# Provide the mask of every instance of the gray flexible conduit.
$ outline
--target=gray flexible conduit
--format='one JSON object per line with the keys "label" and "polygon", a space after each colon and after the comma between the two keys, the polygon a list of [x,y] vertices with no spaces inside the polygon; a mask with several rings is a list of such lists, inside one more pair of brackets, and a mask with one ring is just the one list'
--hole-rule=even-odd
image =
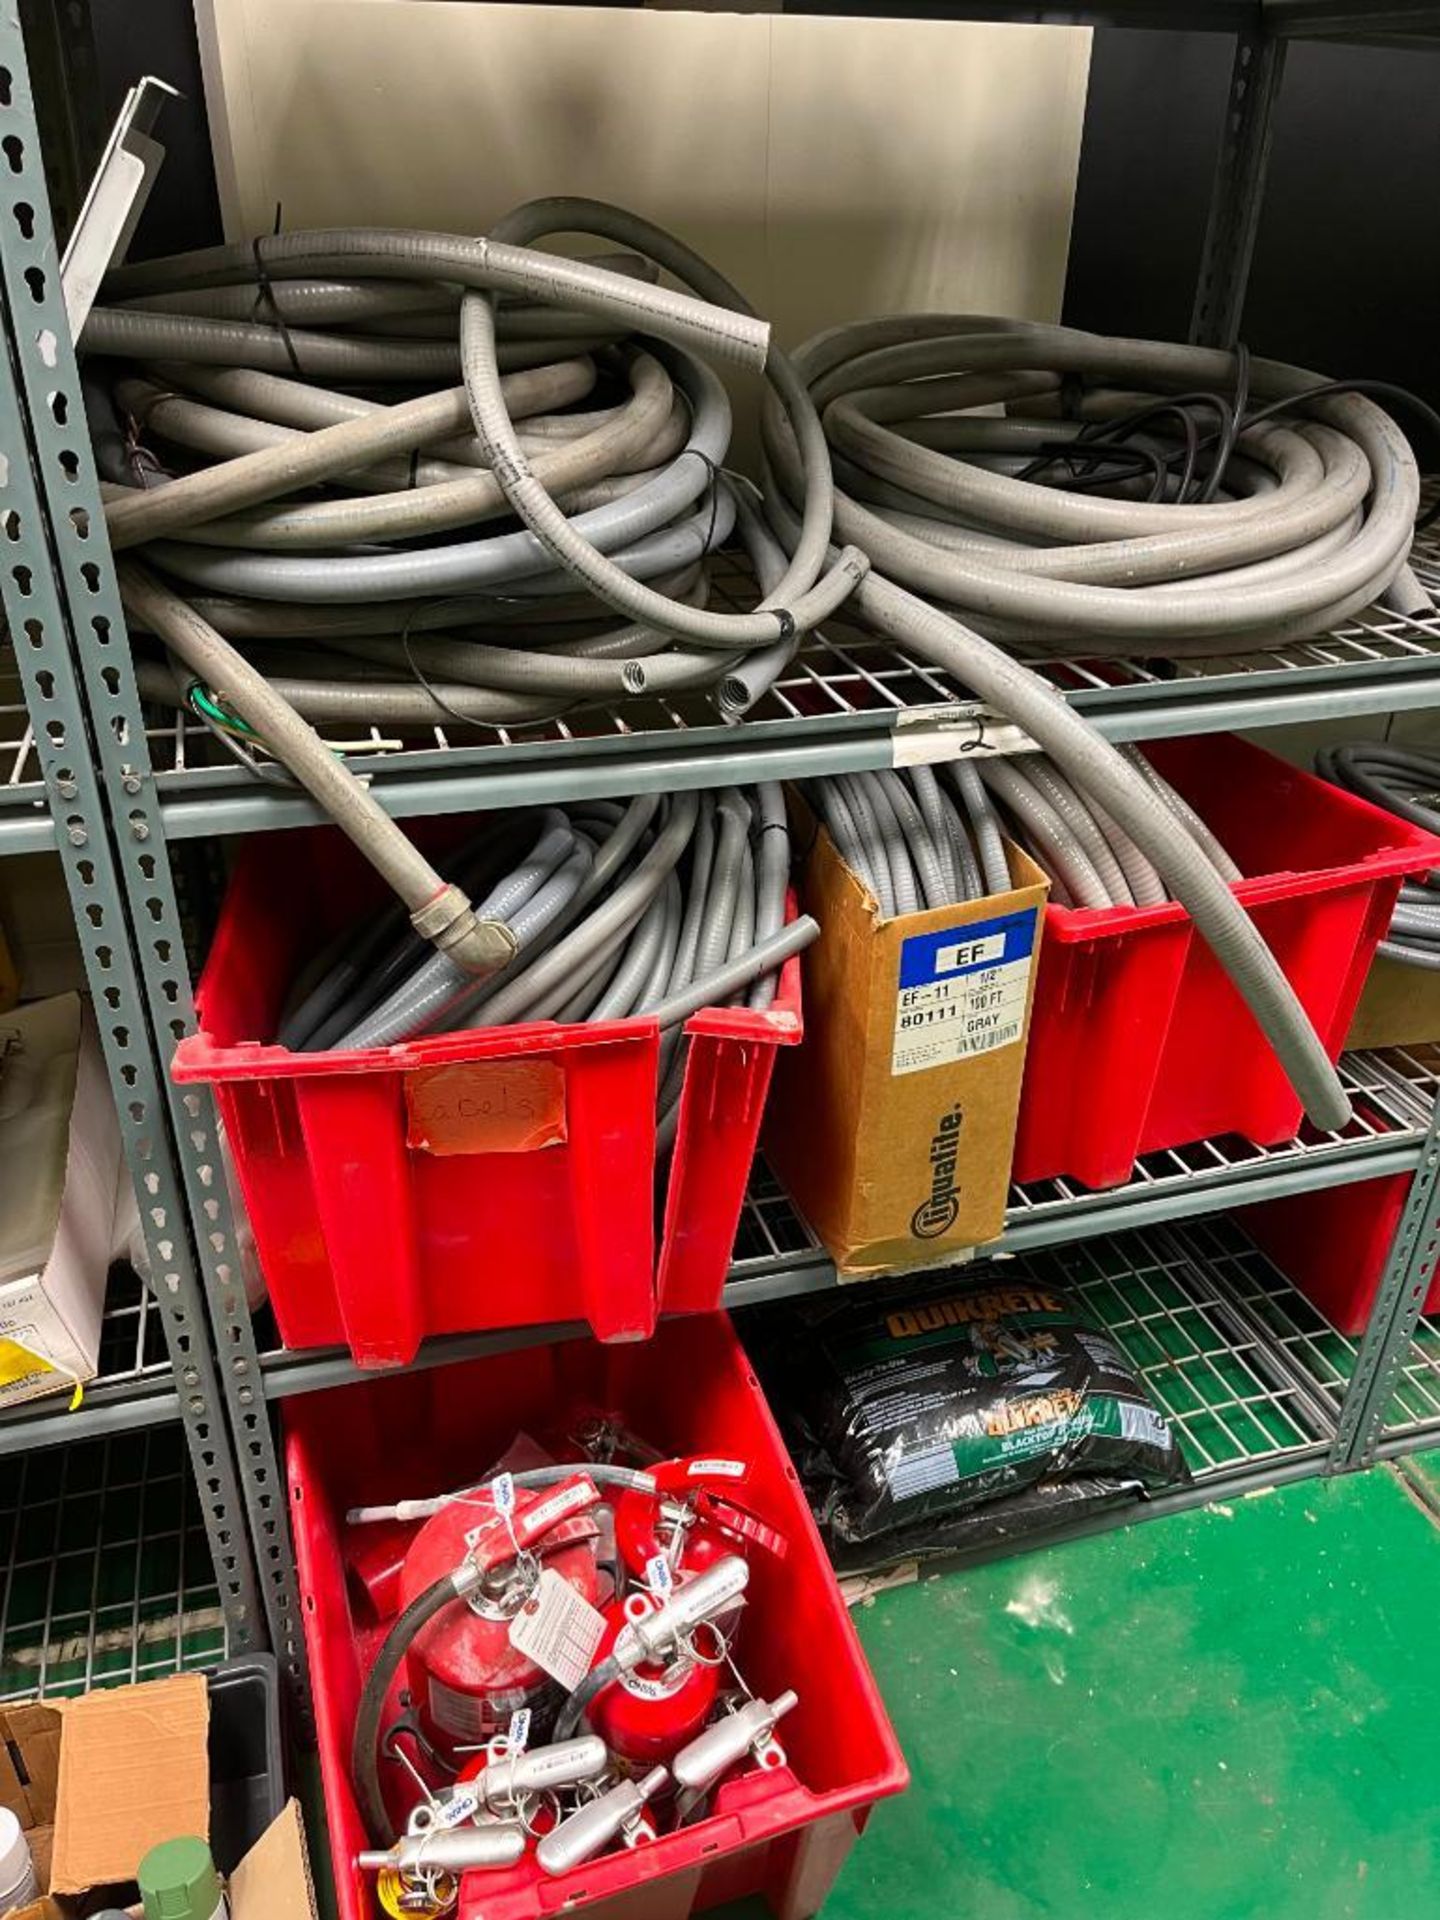
{"label": "gray flexible conduit", "polygon": [[[1113,498],[1065,486],[1063,451],[1142,407],[1197,390],[1229,396],[1238,379],[1231,353],[981,317],[931,314],[860,322],[817,337],[800,354],[843,480],[836,497],[836,534],[860,544],[885,578],[939,604],[980,631],[1043,655],[1233,653],[1313,634],[1387,594],[1405,572],[1419,497],[1418,471],[1407,440],[1387,413],[1358,392],[1305,396],[1324,385],[1319,376],[1263,359],[1248,361],[1249,400],[1287,403],[1279,416],[1239,427],[1240,459],[1224,476],[1236,491],[1204,500]],[[1011,409],[1004,418],[975,417],[966,410],[998,401]],[[1158,415],[1148,430],[1164,444]]]}
{"label": "gray flexible conduit", "polygon": [[[866,568],[856,551],[832,559],[829,455],[803,392],[759,321],[694,254],[657,228],[603,204],[576,200],[522,207],[486,239],[362,229],[292,234],[118,270],[86,323],[87,391],[113,546],[139,554],[121,573],[128,614],[164,651],[138,663],[145,696],[194,709],[235,758],[262,779],[293,778],[336,819],[399,894],[439,953],[425,980],[426,1007],[447,1004],[462,983],[507,968],[526,924],[480,914],[429,865],[313,728],[543,725],[575,705],[723,686],[727,716],[750,704],[806,630],[843,603]],[[720,475],[730,442],[730,405],[709,358],[764,371],[782,407],[793,406],[807,492],[799,540],[754,612],[712,609],[703,564],[735,526],[736,492]],[[535,251],[532,243],[559,231],[626,237],[600,264]],[[580,842],[545,891],[544,931],[586,877]],[[346,391],[355,385],[401,389],[392,403]],[[360,1032],[384,1032],[383,1007]],[[659,286],[662,268],[690,290]]]}
{"label": "gray flexible conduit", "polygon": [[[1012,888],[1004,852],[998,802],[1011,835],[1053,880],[1056,898],[1079,907],[1103,909],[1153,904],[1167,897],[1157,878],[1139,903],[1110,836],[1125,837],[1040,754],[975,758],[948,763],[942,780],[928,766],[815,781],[805,787],[806,798],[850,868],[864,882],[885,916],[926,908],[971,902]],[[1138,753],[1133,756],[1150,786],[1180,814],[1199,819]],[[1228,879],[1238,877],[1238,869],[1200,821],[1216,870]],[[1140,878],[1143,857],[1126,841],[1132,871]]]}
{"label": "gray flexible conduit", "polygon": [[[1160,490],[1151,500],[1123,473],[1107,497],[1035,481],[1032,462],[1059,471],[1142,402],[1199,386],[1226,392],[1240,377],[1232,355],[968,317],[910,316],[835,330],[787,360],[732,286],[681,243],[620,209],[561,199],[520,208],[484,240],[370,229],[292,235],[120,271],[81,344],[127,362],[123,377],[170,391],[198,366],[197,406],[294,385],[289,404],[313,421],[198,471],[181,472],[99,415],[96,440],[124,494],[106,508],[149,565],[242,609],[266,608],[263,641],[241,640],[289,706],[328,720],[538,722],[614,688],[600,661],[637,693],[649,674],[714,687],[722,713],[739,715],[788,663],[800,636],[847,601],[874,630],[940,666],[1031,733],[1065,784],[1035,797],[1062,824],[1072,794],[1099,807],[1077,844],[1088,874],[1139,899],[1157,875],[1184,903],[1249,1002],[1317,1125],[1342,1125],[1349,1104],[1293,993],[1187,822],[1044,684],[952,613],[1038,652],[1199,652],[1279,645],[1383,596],[1404,601],[1417,590],[1406,564],[1419,484],[1407,442],[1382,410],[1355,393],[1313,395],[1314,377],[1263,360],[1248,364],[1246,389],[1283,412],[1235,418],[1203,491],[1192,501],[1193,457],[1175,484],[1162,405],[1146,414],[1127,458],[1155,464]],[[874,883],[890,909],[958,881],[969,836],[936,841],[918,794],[901,801],[856,776],[842,796],[851,828],[886,836]],[[768,546],[744,491],[721,479],[730,415],[707,355],[764,369]],[[313,529],[426,524],[430,495],[445,538],[387,551],[289,552],[204,541],[207,522],[250,514],[232,534],[303,542]],[[577,432],[552,415],[519,412],[505,384],[587,356],[611,388]],[[695,570],[738,522],[765,595],[753,614],[713,611]],[[688,293],[532,250],[555,232],[579,232],[650,261]],[[498,921],[485,930],[452,888],[426,909],[475,975],[496,967]],[[236,300],[202,296],[257,283],[260,297],[293,280],[313,289],[305,327],[235,317]],[[350,380],[429,386],[420,399],[317,416],[313,389]],[[350,776],[300,720],[285,763],[314,793]],[[256,753],[228,722],[226,660],[207,640],[206,720],[242,760]],[[299,485],[333,487],[379,467],[349,511],[274,505]],[[522,529],[474,538],[455,514],[497,511],[490,475]],[[405,865],[352,795],[352,832],[369,853]],[[575,598],[582,631],[557,640],[543,603]],[[175,674],[146,680],[156,697],[196,700],[194,684]],[[919,820],[929,854],[914,871],[898,846]],[[547,638],[501,664],[495,657],[540,620]],[[721,865],[714,910],[735,926],[729,866]],[[592,473],[580,450],[620,446],[612,471]],[[995,843],[976,821],[975,863],[989,878]],[[671,386],[672,404],[638,357],[637,335]],[[623,961],[610,953],[592,975],[601,994]],[[412,652],[414,630],[425,632],[434,679]],[[409,455],[415,487],[395,488],[396,462]],[[460,287],[460,344],[444,333]],[[454,622],[436,616],[456,593],[468,603]],[[145,306],[180,293],[195,312]],[[367,636],[383,644],[368,654],[338,650]],[[648,655],[632,652],[638,630],[656,636]],[[235,708],[263,747],[266,726]],[[457,368],[469,419],[457,420]],[[970,414],[1000,400],[1006,418]],[[626,620],[613,636],[600,607]]]}
{"label": "gray flexible conduit", "polygon": [[624,806],[592,802],[501,819],[456,858],[457,870],[479,878],[480,861],[504,845],[503,861],[487,860],[481,912],[505,928],[515,950],[509,965],[479,988],[442,954],[427,953],[393,915],[347,929],[300,978],[279,1037],[297,1050],[368,1049],[456,1027],[493,1028],[521,1021],[657,1018],[662,1030],[660,1121],[662,1145],[673,1139],[681,1081],[681,1023],[702,1007],[747,1000],[755,1008],[770,1005],[779,968],[819,935],[809,916],[785,919],[791,852],[781,789],[769,784],[755,790],[640,798]]}
{"label": "gray flexible conduit", "polygon": [[[980,445],[1034,455],[1036,420],[968,419],[964,409],[1000,402],[1058,411],[1063,380],[1105,383],[1081,395],[1081,412],[1133,409],[1134,389],[1221,388],[1235,380],[1233,356],[950,315],[917,315],[863,323],[818,336],[796,354],[796,368],[824,419],[846,489],[836,494],[836,534],[865,542],[873,563],[850,606],[870,629],[940,669],[1031,736],[1075,793],[1099,805],[1116,859],[1128,842],[1187,910],[1254,1014],[1316,1126],[1334,1130],[1350,1119],[1349,1098],[1291,986],[1204,846],[1144,775],[1094,731],[1051,685],[955,613],[983,622],[997,637],[1079,655],[1135,648],[1170,653],[1280,644],[1386,592],[1405,568],[1419,493],[1414,459],[1400,431],[1378,407],[1354,394],[1304,400],[1315,378],[1268,362],[1253,363],[1255,392],[1293,405],[1291,425],[1269,422],[1240,437],[1246,462],[1236,497],[1191,505],[1076,495],[954,456]],[[783,548],[798,539],[802,471],[789,421],[768,400],[764,416],[767,517]],[[869,489],[903,493],[916,514],[951,536],[927,541],[893,527],[847,484],[857,473]],[[1295,564],[1250,581],[1244,569],[1288,553]],[[1339,550],[1335,536],[1364,508],[1360,530]],[[1204,569],[1179,586],[1165,583],[1185,568]],[[1259,470],[1267,479],[1248,497],[1246,475]]]}
{"label": "gray flexible conduit", "polygon": [[[1411,824],[1440,836],[1440,756],[1391,744],[1360,741],[1320,749],[1316,756],[1317,771],[1327,780]],[[1378,951],[1403,965],[1440,971],[1440,869],[1433,869],[1423,876],[1403,882],[1388,932]]]}

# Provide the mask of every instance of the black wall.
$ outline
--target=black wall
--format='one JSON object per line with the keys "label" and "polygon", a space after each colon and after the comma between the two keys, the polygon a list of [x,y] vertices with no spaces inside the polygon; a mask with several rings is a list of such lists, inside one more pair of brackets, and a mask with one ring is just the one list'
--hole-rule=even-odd
{"label": "black wall", "polygon": [[52,201],[62,247],[129,87],[150,74],[179,89],[183,98],[164,105],[154,132],[168,152],[129,254],[132,260],[209,244],[222,237],[206,119],[200,64],[191,0],[19,0]]}
{"label": "black wall", "polygon": [[[1290,48],[1276,125],[1269,181],[1242,332],[1252,348],[1340,377],[1388,377],[1440,404],[1440,51],[1302,44]],[[1073,324],[1108,332],[1186,337],[1234,44],[1227,36],[1110,31],[1096,33],[1064,317]]]}

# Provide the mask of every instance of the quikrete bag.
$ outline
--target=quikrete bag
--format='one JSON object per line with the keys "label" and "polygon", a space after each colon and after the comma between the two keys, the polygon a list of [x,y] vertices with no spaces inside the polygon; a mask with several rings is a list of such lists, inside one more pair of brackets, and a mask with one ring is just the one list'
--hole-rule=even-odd
{"label": "quikrete bag", "polygon": [[927,1519],[956,1514],[1039,1481],[1081,1477],[1155,1488],[1183,1483],[1190,1478],[1171,1431],[1114,1341],[1064,1290],[1038,1279],[1017,1260],[961,1282],[940,1274],[916,1283],[791,1302],[761,1337],[767,1373],[800,1438],[796,1451],[835,1540],[859,1543]]}

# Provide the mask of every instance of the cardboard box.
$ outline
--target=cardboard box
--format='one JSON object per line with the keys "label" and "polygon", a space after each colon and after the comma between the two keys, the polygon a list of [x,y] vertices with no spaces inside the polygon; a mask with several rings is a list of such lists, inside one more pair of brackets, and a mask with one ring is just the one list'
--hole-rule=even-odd
{"label": "cardboard box", "polygon": [[1047,877],[1021,850],[1006,845],[1013,890],[979,901],[885,919],[873,897],[807,812],[798,839],[810,847],[800,882],[802,904],[822,925],[822,938],[805,953],[805,1043],[778,1062],[764,1149],[774,1169],[831,1253],[842,1278],[961,1258],[1002,1231],[1037,960],[1048,888]]}
{"label": "cardboard box", "polygon": [[1409,1045],[1440,1041],[1440,970],[1411,966],[1377,955],[1370,971],[1345,1044],[1348,1050]]}
{"label": "cardboard box", "polygon": [[[13,1810],[27,1834],[45,1897],[10,1916],[8,1920],[71,1920],[104,1904],[125,1908],[136,1901],[135,1875],[144,1856],[157,1843],[188,1835],[209,1836],[208,1691],[203,1675],[180,1675],[169,1679],[93,1693],[72,1701],[18,1705],[0,1711],[0,1804]],[[298,1806],[292,1802],[232,1875],[229,1891],[232,1920],[314,1920],[316,1911]]]}
{"label": "cardboard box", "polygon": [[118,1122],[89,1003],[76,994],[66,994],[17,1009],[0,1020],[0,1409],[58,1391],[73,1391],[96,1374],[121,1156]]}

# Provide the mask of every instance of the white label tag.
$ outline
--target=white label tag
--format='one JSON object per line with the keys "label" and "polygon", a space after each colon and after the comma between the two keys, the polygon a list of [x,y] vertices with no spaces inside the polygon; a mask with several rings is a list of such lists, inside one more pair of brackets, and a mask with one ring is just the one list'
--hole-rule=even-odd
{"label": "white label tag", "polygon": [[535,1591],[509,1626],[510,1643],[569,1691],[573,1691],[589,1671],[606,1626],[604,1616],[552,1568],[544,1570]]}
{"label": "white label tag", "polygon": [[673,1571],[667,1557],[662,1553],[657,1553],[647,1561],[645,1572],[646,1583],[651,1593],[658,1599],[668,1598],[673,1588]]}
{"label": "white label tag", "polygon": [[745,1463],[741,1461],[716,1458],[694,1459],[689,1466],[688,1471],[690,1478],[714,1477],[740,1479],[744,1477],[746,1472]]}
{"label": "white label tag", "polygon": [[448,1801],[436,1808],[435,1825],[440,1830],[449,1831],[474,1818],[480,1807],[481,1796],[473,1786],[462,1786],[456,1788]]}
{"label": "white label tag", "polygon": [[528,1538],[534,1541],[572,1513],[584,1510],[594,1500],[594,1488],[587,1478],[572,1485],[565,1486],[527,1509],[524,1525]]}
{"label": "white label tag", "polygon": [[942,932],[910,937],[902,944],[892,1052],[892,1074],[899,1077],[1014,1044],[1023,1035],[1037,919],[1034,908]]}
{"label": "white label tag", "polygon": [[522,1708],[512,1715],[506,1739],[508,1752],[513,1755],[524,1751],[528,1745],[531,1726],[531,1708]]}
{"label": "white label tag", "polygon": [[490,1490],[496,1511],[503,1516],[507,1517],[513,1514],[515,1506],[515,1488],[513,1475],[507,1472],[496,1476],[491,1485]]}

